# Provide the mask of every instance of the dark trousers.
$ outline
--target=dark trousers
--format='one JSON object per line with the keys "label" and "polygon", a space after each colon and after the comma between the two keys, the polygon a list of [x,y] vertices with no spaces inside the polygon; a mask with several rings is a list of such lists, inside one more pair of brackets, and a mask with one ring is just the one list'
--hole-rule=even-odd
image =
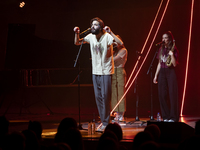
{"label": "dark trousers", "polygon": [[93,75],[93,82],[95,98],[99,114],[101,121],[103,124],[103,125],[107,126],[110,120],[110,116],[111,102],[111,75]]}
{"label": "dark trousers", "polygon": [[[178,100],[178,88],[176,76],[174,68],[161,68],[159,73],[158,82],[158,91],[160,104],[161,110],[162,115],[163,119],[172,119],[175,121],[179,121],[179,117]],[[170,107],[169,109],[167,101],[168,95],[169,93]]]}

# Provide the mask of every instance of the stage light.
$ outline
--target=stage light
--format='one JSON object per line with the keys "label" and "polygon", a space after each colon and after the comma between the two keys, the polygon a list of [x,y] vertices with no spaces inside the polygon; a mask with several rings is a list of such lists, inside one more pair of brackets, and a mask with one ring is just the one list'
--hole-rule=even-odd
{"label": "stage light", "polygon": [[20,8],[23,8],[25,6],[25,2],[23,0],[19,5]]}
{"label": "stage light", "polygon": [[185,94],[187,82],[188,68],[189,61],[190,51],[191,37],[192,28],[193,18],[193,12],[194,0],[192,0],[191,10],[190,23],[189,33],[188,46],[187,59],[186,63],[185,78],[184,86],[183,93],[182,101],[181,110],[180,116],[184,115],[183,114],[183,110],[185,98]]}

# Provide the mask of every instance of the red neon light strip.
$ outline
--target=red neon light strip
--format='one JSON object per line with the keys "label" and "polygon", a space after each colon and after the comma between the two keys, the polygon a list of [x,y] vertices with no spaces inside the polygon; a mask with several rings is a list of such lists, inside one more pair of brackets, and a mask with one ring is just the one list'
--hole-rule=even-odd
{"label": "red neon light strip", "polygon": [[113,112],[120,103],[127,93],[134,82],[142,67],[149,53],[154,41],[156,36],[157,36],[158,31],[160,28],[160,26],[162,22],[164,16],[166,12],[167,6],[168,8],[169,1],[170,0],[168,0],[163,13],[157,29],[153,39],[146,55],[142,62],[142,63],[137,72],[131,83],[128,87],[121,99],[119,101],[113,109],[110,114],[114,113]]}
{"label": "red neon light strip", "polygon": [[[163,0],[162,0],[160,4],[157,12],[151,27],[146,40],[141,51],[141,55],[142,54],[146,45],[151,33],[153,28],[155,24],[155,22],[159,13],[161,7],[163,2]],[[142,56],[139,56],[137,61],[134,67],[134,69],[133,69],[131,74],[125,86],[125,88],[126,88],[130,80],[131,79],[134,72],[139,61],[141,57]]]}
{"label": "red neon light strip", "polygon": [[181,111],[180,116],[182,116],[184,104],[185,96],[186,86],[187,82],[188,68],[189,61],[190,51],[191,37],[192,28],[193,18],[193,12],[194,0],[192,0],[191,10],[190,25],[189,36],[188,45],[188,49],[187,58],[186,65],[185,78],[184,87],[182,101]]}

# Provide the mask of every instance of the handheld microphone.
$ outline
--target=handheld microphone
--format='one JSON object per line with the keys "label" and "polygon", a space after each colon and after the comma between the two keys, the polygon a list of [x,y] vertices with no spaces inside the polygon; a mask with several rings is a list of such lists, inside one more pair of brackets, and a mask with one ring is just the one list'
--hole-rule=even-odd
{"label": "handheld microphone", "polygon": [[165,42],[163,41],[158,43],[157,42],[156,46],[159,46]]}
{"label": "handheld microphone", "polygon": [[80,35],[84,34],[85,35],[89,33],[90,31],[91,33],[91,28],[88,28],[88,29],[80,33]]}

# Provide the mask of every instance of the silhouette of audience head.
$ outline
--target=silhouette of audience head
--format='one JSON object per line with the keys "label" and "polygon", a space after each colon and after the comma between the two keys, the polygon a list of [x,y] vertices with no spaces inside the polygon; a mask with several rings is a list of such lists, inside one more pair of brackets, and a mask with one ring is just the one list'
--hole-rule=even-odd
{"label": "silhouette of audience head", "polygon": [[18,150],[24,150],[25,148],[25,137],[22,133],[18,132],[15,132],[11,133],[8,137],[6,144],[6,148],[4,149],[9,150],[15,149]]}
{"label": "silhouette of audience head", "polygon": [[121,126],[117,123],[111,123],[107,125],[105,129],[105,131],[109,130],[116,134],[116,135],[118,139],[118,141],[121,141],[123,136],[123,134]]}
{"label": "silhouette of audience head", "polygon": [[3,136],[7,134],[8,134],[9,122],[6,118],[5,116],[0,116],[0,136],[4,135]]}
{"label": "silhouette of audience head", "polygon": [[25,150],[39,150],[40,146],[39,148],[39,143],[37,138],[35,132],[31,130],[23,130],[22,133],[25,137]]}
{"label": "silhouette of audience head", "polygon": [[195,124],[195,135],[200,135],[200,120],[198,120]]}
{"label": "silhouette of audience head", "polygon": [[64,143],[57,143],[53,144],[53,145],[48,147],[47,150],[71,150],[70,146],[68,144]]}
{"label": "silhouette of audience head", "polygon": [[71,128],[77,128],[77,123],[75,119],[71,118],[64,118],[60,123],[58,127],[57,132],[61,132],[66,131]]}
{"label": "silhouette of audience head", "polygon": [[104,131],[104,132],[99,139],[99,141],[100,141],[108,137],[113,139],[117,142],[118,142],[118,138],[114,132],[110,130],[108,130]]}
{"label": "silhouette of audience head", "polygon": [[153,141],[153,139],[152,135],[148,132],[146,132],[142,131],[142,132],[137,133],[135,137],[134,136],[133,145],[133,149],[140,147],[142,144],[148,141]]}
{"label": "silhouette of audience head", "polygon": [[37,140],[41,140],[42,130],[43,130],[42,127],[41,123],[38,121],[29,121],[28,129],[34,131],[36,135],[36,137],[39,139]]}
{"label": "silhouette of audience head", "polygon": [[99,141],[97,148],[97,150],[119,150],[119,143],[114,139],[110,137],[107,137],[103,138],[103,139]]}
{"label": "silhouette of audience head", "polygon": [[159,128],[156,124],[151,124],[147,126],[146,126],[144,130],[145,132],[149,132],[153,137],[155,142],[158,142],[159,141],[161,132]]}
{"label": "silhouette of audience head", "polygon": [[196,135],[192,136],[186,139],[182,142],[179,144],[178,150],[183,150],[196,149],[200,149],[200,143],[199,145],[200,140],[200,136]]}
{"label": "silhouette of audience head", "polygon": [[69,145],[72,150],[82,150],[84,149],[82,136],[80,132],[77,128],[71,128],[67,130],[63,137],[63,142]]}
{"label": "silhouette of audience head", "polygon": [[55,138],[55,143],[57,143],[62,142],[65,135],[68,130],[72,128],[77,129],[77,123],[75,119],[71,118],[64,118],[60,123],[58,127],[57,132]]}
{"label": "silhouette of audience head", "polygon": [[[149,141],[145,142],[139,146],[139,149],[142,150],[159,150],[160,146],[154,141]],[[164,148],[164,147],[163,146],[163,148]]]}

